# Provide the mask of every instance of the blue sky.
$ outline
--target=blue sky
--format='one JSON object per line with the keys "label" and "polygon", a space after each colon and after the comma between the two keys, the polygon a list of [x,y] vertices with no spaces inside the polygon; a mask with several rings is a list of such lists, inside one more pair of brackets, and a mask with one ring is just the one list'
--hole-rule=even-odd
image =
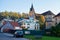
{"label": "blue sky", "polygon": [[0,0],[0,11],[6,11],[4,10],[10,11],[14,11],[22,13],[23,12],[28,13],[30,9],[32,2],[36,13],[40,13],[40,14],[49,10],[50,10],[55,14],[59,13],[60,11],[60,0]]}

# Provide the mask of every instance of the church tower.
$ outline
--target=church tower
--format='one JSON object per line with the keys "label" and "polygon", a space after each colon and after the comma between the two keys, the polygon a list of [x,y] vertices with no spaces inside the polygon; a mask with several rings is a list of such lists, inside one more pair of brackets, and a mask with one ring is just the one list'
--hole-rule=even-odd
{"label": "church tower", "polygon": [[35,11],[33,7],[33,5],[32,3],[29,13],[29,18],[35,19]]}

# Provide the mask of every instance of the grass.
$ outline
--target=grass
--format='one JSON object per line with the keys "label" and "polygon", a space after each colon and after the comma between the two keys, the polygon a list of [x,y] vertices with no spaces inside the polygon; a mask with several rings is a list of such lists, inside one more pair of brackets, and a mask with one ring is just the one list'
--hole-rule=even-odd
{"label": "grass", "polygon": [[48,36],[44,36],[43,35],[42,40],[60,40],[60,38],[58,37],[52,37]]}
{"label": "grass", "polygon": [[35,38],[35,36],[31,35],[24,35],[24,37],[32,40],[60,40],[60,38],[58,37],[56,37],[44,36],[41,38]]}

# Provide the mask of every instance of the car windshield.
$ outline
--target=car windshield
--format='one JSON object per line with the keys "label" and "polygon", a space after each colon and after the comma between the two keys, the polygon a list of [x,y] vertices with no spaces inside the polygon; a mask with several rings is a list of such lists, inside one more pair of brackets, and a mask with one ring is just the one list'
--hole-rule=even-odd
{"label": "car windshield", "polygon": [[17,31],[17,34],[23,34],[23,31]]}

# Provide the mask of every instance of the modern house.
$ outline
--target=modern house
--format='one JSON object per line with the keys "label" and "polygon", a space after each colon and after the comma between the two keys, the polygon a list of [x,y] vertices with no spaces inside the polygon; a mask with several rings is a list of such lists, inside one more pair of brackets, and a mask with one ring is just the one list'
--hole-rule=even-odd
{"label": "modern house", "polygon": [[52,28],[50,27],[55,25],[55,19],[53,17],[56,15],[54,14],[50,11],[48,11],[41,14],[44,16],[45,16],[45,19],[46,29]]}

